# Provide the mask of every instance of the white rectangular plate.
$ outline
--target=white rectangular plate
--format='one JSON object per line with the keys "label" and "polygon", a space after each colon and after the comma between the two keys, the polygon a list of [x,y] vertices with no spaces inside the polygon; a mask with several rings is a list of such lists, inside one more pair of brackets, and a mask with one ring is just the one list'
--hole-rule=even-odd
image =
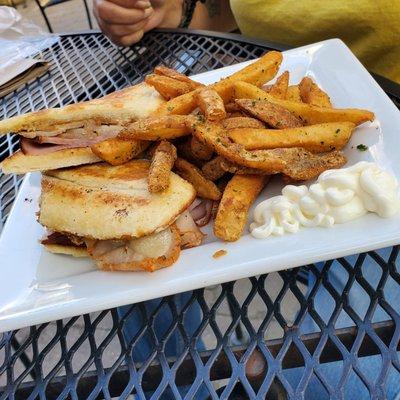
{"label": "white rectangular plate", "polygon": [[[373,215],[368,215],[355,221],[330,228],[313,228],[301,230],[298,234],[257,240],[246,234],[238,242],[228,244],[217,240],[210,234],[205,244],[200,247],[183,251],[179,261],[172,267],[153,273],[123,273],[97,271],[89,259],[76,259],[66,256],[49,254],[38,243],[45,230],[35,221],[40,187],[40,174],[28,174],[25,178],[0,239],[0,332],[49,321],[150,299],[255,275],[348,255],[400,243],[400,216],[386,220]],[[311,75],[323,89],[327,91],[336,107],[350,107],[370,109],[376,113],[376,120],[357,129],[345,151],[350,165],[361,160],[374,160],[400,178],[400,153],[398,149],[400,114],[394,105],[348,48],[340,40],[330,40],[285,52],[281,72],[288,69],[291,74],[291,84],[296,83],[305,75]],[[209,84],[243,67],[246,63],[198,75],[195,79]],[[281,191],[282,183],[278,180],[268,185],[258,202]],[[226,255],[216,260],[212,256],[219,249],[228,250]],[[360,143],[366,144],[370,150],[362,153],[355,148]]]}

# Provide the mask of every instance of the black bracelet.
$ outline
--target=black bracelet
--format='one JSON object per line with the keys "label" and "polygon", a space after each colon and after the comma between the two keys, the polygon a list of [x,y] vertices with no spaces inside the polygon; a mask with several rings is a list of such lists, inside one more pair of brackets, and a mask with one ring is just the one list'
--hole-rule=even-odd
{"label": "black bracelet", "polygon": [[197,2],[199,1],[203,3],[206,1],[204,0],[183,0],[182,9],[182,18],[180,23],[178,27],[181,28],[188,28],[189,25],[193,17]]}

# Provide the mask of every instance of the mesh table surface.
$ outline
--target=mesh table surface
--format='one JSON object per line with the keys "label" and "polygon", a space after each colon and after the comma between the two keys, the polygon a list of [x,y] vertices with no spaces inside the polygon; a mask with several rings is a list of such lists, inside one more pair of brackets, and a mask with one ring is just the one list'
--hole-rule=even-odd
{"label": "mesh table surface", "polygon": [[[317,387],[321,398],[348,398],[346,394],[355,381],[362,382],[360,397],[383,399],[392,396],[388,382],[400,379],[400,365],[398,355],[400,328],[399,306],[400,284],[398,246],[383,252],[371,252],[347,258],[242,280],[195,291],[180,305],[174,295],[163,299],[151,310],[142,303],[128,307],[122,317],[113,309],[0,334],[0,398],[127,398],[132,392],[139,398],[180,398],[193,399],[196,393],[203,393],[201,398],[224,399],[294,399],[309,398]],[[139,81],[161,62],[188,74],[195,74],[257,57],[274,45],[245,40],[237,36],[203,34],[198,33],[158,31],[147,35],[140,45],[132,48],[118,49],[99,33],[63,36],[60,42],[42,54],[51,66],[48,73],[0,100],[0,118],[49,107],[60,106],[101,96]],[[0,175],[1,224],[5,223],[22,177]],[[201,319],[194,333],[185,331],[185,321],[188,311],[195,306],[201,310]],[[0,160],[19,148],[16,136],[9,136],[0,140]],[[176,331],[183,344],[180,353],[168,358],[165,350]],[[160,338],[155,335],[155,324],[160,314],[169,314],[172,321]],[[140,316],[141,321],[134,335],[125,337],[122,329],[132,315]],[[151,350],[138,362],[134,355],[144,336],[152,342]],[[378,365],[372,373],[365,368],[364,357],[378,354]],[[333,281],[331,272],[336,269],[344,276],[341,291]],[[362,293],[364,301],[356,307],[352,292]],[[316,299],[323,295],[328,306],[321,310]],[[306,331],[303,326],[312,319],[315,329]],[[333,363],[337,372],[334,379],[327,368]]]}

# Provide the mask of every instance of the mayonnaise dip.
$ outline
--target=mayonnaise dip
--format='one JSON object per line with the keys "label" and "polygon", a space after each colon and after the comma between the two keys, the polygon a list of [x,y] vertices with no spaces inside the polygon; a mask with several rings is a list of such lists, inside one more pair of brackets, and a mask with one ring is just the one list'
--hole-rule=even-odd
{"label": "mayonnaise dip", "polygon": [[301,226],[306,227],[328,227],[358,218],[369,212],[373,212],[384,218],[393,217],[400,209],[399,185],[396,178],[381,168],[376,163],[362,161],[348,168],[327,170],[321,174],[316,182],[308,187],[304,185],[299,186],[287,185],[282,190],[282,195],[270,198],[260,203],[254,211],[254,221],[250,226],[250,232],[254,238],[264,239],[271,235],[282,235],[286,232],[291,233],[297,232]]}

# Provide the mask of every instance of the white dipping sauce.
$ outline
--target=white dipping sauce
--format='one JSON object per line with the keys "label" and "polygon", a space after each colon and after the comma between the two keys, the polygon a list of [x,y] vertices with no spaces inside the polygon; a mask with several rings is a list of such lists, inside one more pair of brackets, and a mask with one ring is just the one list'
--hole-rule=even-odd
{"label": "white dipping sauce", "polygon": [[327,170],[320,175],[316,183],[308,187],[304,185],[300,186],[288,185],[282,189],[282,195],[273,197],[262,202],[257,206],[254,212],[254,221],[250,226],[250,232],[254,238],[264,239],[271,235],[282,235],[286,232],[295,233],[302,227],[330,227],[337,223],[343,223],[360,217],[369,212],[373,212],[384,218],[393,217],[400,209],[399,186],[396,178],[372,162],[360,162],[350,167],[341,169]]}

